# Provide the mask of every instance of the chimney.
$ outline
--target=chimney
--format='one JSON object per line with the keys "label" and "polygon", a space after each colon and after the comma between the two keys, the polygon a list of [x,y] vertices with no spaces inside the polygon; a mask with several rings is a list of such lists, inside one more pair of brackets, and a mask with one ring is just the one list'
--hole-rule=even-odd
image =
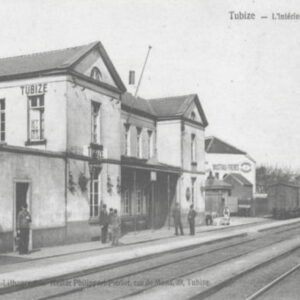
{"label": "chimney", "polygon": [[129,72],[129,85],[134,85],[135,83],[135,71],[131,70]]}

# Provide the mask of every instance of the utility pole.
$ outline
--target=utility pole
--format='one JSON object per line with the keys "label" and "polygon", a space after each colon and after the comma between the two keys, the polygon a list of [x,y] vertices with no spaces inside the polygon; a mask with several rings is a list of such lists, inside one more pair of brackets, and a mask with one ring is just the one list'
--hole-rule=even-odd
{"label": "utility pole", "polygon": [[142,79],[146,65],[147,62],[149,57],[150,52],[152,48],[153,47],[149,45],[148,48],[147,56],[146,57],[142,70],[138,83],[135,93],[135,95],[133,96],[137,97],[139,89],[139,88],[141,84]]}
{"label": "utility pole", "polygon": [[[133,98],[130,108],[132,110],[136,100],[138,96],[138,93],[142,80],[145,69],[152,47],[150,44],[148,47],[148,50],[145,61],[143,65],[142,70],[138,83],[134,96],[134,100]],[[129,120],[131,115],[131,111],[130,111],[127,118],[127,123],[129,123]]]}

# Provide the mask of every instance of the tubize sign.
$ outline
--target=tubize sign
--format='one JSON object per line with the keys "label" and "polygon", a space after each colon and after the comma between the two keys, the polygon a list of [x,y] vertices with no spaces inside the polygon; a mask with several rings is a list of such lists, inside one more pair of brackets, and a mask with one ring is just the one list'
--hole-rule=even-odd
{"label": "tubize sign", "polygon": [[27,95],[38,95],[45,94],[47,91],[47,83],[41,83],[39,84],[35,84],[20,86],[22,95],[26,94]]}
{"label": "tubize sign", "polygon": [[246,173],[250,172],[252,169],[251,164],[247,162],[243,162],[245,163],[237,164],[213,164],[212,167],[214,171],[224,171],[231,172],[240,171]]}

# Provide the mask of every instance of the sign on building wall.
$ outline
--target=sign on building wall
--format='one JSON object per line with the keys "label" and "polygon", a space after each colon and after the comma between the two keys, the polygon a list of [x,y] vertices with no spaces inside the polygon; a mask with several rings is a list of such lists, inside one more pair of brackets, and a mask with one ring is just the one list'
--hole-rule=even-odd
{"label": "sign on building wall", "polygon": [[234,172],[238,172],[240,171],[246,173],[250,172],[252,169],[251,164],[247,162],[245,162],[241,164],[212,164],[212,167],[213,171],[221,171]]}
{"label": "sign on building wall", "polygon": [[27,95],[36,95],[45,94],[47,91],[47,83],[43,83],[39,84],[35,84],[20,86],[22,95],[26,94]]}

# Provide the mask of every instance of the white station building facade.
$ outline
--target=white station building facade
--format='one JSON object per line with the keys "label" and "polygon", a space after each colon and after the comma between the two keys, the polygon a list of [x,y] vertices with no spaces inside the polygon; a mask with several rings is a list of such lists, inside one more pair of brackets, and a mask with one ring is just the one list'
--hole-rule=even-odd
{"label": "white station building facade", "polygon": [[185,221],[190,204],[194,204],[199,217],[204,215],[205,150],[204,145],[205,129],[208,124],[197,94],[148,100],[134,97],[126,92],[126,88],[103,46],[99,41],[87,45],[35,54],[0,59],[0,252],[11,251],[15,248],[16,219],[22,205],[27,204],[32,217],[30,236],[30,247],[35,248],[61,244],[88,241],[99,238],[99,215],[103,204],[118,210],[122,218],[123,228],[130,230],[161,227],[171,222],[170,213],[175,202],[181,203],[182,217]]}

